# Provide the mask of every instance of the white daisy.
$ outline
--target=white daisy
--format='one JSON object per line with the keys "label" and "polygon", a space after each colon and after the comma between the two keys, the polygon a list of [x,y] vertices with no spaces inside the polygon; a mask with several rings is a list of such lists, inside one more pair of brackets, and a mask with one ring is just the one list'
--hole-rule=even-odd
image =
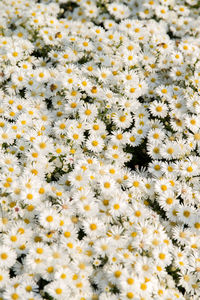
{"label": "white daisy", "polygon": [[15,251],[9,247],[4,245],[1,246],[0,255],[0,267],[3,268],[7,269],[13,266],[16,260],[17,256]]}

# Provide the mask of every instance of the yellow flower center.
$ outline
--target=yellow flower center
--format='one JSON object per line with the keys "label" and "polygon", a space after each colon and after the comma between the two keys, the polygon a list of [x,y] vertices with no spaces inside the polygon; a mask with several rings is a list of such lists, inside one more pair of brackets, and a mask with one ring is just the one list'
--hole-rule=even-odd
{"label": "yellow flower center", "polygon": [[51,216],[47,216],[46,219],[47,222],[52,222],[53,221],[53,217]]}
{"label": "yellow flower center", "polygon": [[57,293],[55,294],[62,294],[62,289],[60,288],[56,288],[55,292]]}
{"label": "yellow flower center", "polygon": [[90,229],[92,230],[96,230],[97,229],[97,225],[93,223],[94,224],[90,224]]}
{"label": "yellow flower center", "polygon": [[8,257],[9,256],[5,253],[2,253],[1,255],[1,259],[6,260]]}
{"label": "yellow flower center", "polygon": [[110,183],[109,182],[105,182],[104,185],[105,188],[110,188]]}
{"label": "yellow flower center", "polygon": [[164,253],[160,253],[159,256],[160,259],[163,260],[165,259],[166,255]]}

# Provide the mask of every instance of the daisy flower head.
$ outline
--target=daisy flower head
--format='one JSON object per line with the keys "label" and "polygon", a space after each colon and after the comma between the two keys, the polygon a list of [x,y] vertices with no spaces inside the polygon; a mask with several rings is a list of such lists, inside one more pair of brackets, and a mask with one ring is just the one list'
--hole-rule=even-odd
{"label": "daisy flower head", "polygon": [[65,120],[66,119],[62,119],[58,121],[57,121],[54,126],[54,128],[56,135],[58,135],[65,134],[67,131],[67,124]]}
{"label": "daisy flower head", "polygon": [[124,5],[117,2],[114,2],[108,5],[108,9],[109,13],[115,17],[115,18],[119,20],[128,18],[129,14],[130,16],[130,11],[128,7]]}
{"label": "daisy flower head", "polygon": [[106,228],[104,223],[102,222],[97,218],[90,218],[84,221],[83,222],[83,226],[85,233],[91,237],[95,238],[99,237],[103,237],[103,235],[105,232]]}
{"label": "daisy flower head", "polygon": [[113,113],[113,118],[112,116],[113,121],[116,125],[119,128],[123,129],[127,128],[131,125],[132,121],[132,119],[131,114],[125,113],[123,111],[119,111],[115,113]]}
{"label": "daisy flower head", "polygon": [[93,50],[93,43],[88,39],[79,39],[78,44],[78,46],[81,50],[90,52],[91,51]]}
{"label": "daisy flower head", "polygon": [[180,147],[178,143],[174,142],[172,142],[168,141],[167,143],[163,143],[161,147],[160,154],[161,152],[162,157],[168,160],[171,160],[178,157],[180,152]]}
{"label": "daisy flower head", "polygon": [[79,168],[74,169],[72,172],[70,172],[67,178],[68,181],[70,185],[74,186],[75,187],[80,188],[82,186],[86,185],[88,180],[88,175],[84,172],[85,171]]}
{"label": "daisy flower head", "polygon": [[[131,51],[125,48],[124,50],[123,48],[122,60],[123,58],[123,63],[130,68],[132,68],[138,64],[138,57],[137,52],[136,54],[134,50]],[[137,92],[136,88],[137,86],[137,80],[135,85],[133,85],[133,81],[131,87],[126,88],[126,93],[129,93],[129,96],[135,96],[135,94],[133,94]]]}
{"label": "daisy flower head", "polygon": [[181,165],[181,169],[180,172],[182,176],[192,177],[193,176],[199,174],[198,167],[198,158],[195,162],[195,157],[192,158],[187,160],[182,161]]}
{"label": "daisy flower head", "polygon": [[155,191],[160,194],[160,195],[165,194],[167,195],[171,190],[172,189],[170,184],[169,180],[168,180],[165,178],[160,178],[159,180],[155,182]]}
{"label": "daisy flower head", "polygon": [[186,77],[184,76],[188,76],[187,74],[187,70],[185,66],[178,66],[180,67],[176,66],[178,67],[173,67],[170,73],[170,75],[173,79],[174,80],[182,80]]}
{"label": "daisy flower head", "polygon": [[161,154],[161,150],[162,144],[157,142],[152,143],[152,140],[150,144],[150,142],[148,142],[147,147],[147,152],[150,156],[151,158],[156,159],[160,159],[162,158]]}
{"label": "daisy flower head", "polygon": [[72,127],[68,129],[67,134],[67,138],[69,138],[72,142],[72,146],[73,144],[76,149],[77,146],[82,144],[84,140],[84,128],[81,126],[84,124],[80,123],[75,127]]}
{"label": "daisy flower head", "polygon": [[83,202],[79,203],[77,203],[77,209],[80,214],[81,215],[85,217],[91,217],[95,216],[97,211],[98,211],[98,206],[96,202],[95,204],[95,202],[91,204],[92,203],[88,200],[84,200]]}
{"label": "daisy flower head", "polygon": [[177,215],[180,221],[184,223],[189,225],[190,224],[194,222],[192,221],[194,217],[194,211],[192,207],[188,206],[180,205],[178,211]]}
{"label": "daisy flower head", "polygon": [[74,92],[73,89],[70,94],[70,95],[73,94],[73,99],[71,96],[70,99],[66,102],[68,103],[64,103],[64,112],[68,115],[72,114],[75,115],[80,107],[81,107],[81,102],[78,95],[78,99],[76,99],[75,94],[77,94],[75,90]]}
{"label": "daisy flower head", "polygon": [[104,146],[104,142],[102,138],[99,136],[95,134],[92,135],[91,134],[86,142],[86,146],[88,149],[89,150],[95,153],[98,153],[102,151]]}
{"label": "daisy flower head", "polygon": [[0,287],[3,288],[5,287],[7,283],[10,278],[8,271],[7,271],[4,269],[0,269]]}
{"label": "daisy flower head", "polygon": [[101,178],[99,178],[99,186],[103,194],[107,195],[108,194],[109,196],[110,192],[112,194],[116,187],[116,182],[111,177],[106,175]]}
{"label": "daisy flower head", "polygon": [[35,150],[40,152],[44,154],[46,154],[53,151],[53,146],[52,142],[49,138],[45,136],[46,137],[42,136],[39,136],[39,138],[38,136],[36,140],[35,138],[34,144]]}
{"label": "daisy flower head", "polygon": [[[27,243],[25,241],[25,235],[23,235],[18,232],[17,232],[16,228],[12,228],[14,229],[8,231],[8,233],[3,239],[4,243],[11,247],[17,251],[18,251],[17,248],[21,249],[20,248],[20,247],[23,243]],[[22,250],[24,250],[23,248]]]}
{"label": "daisy flower head", "polygon": [[79,109],[80,120],[82,121],[86,120],[86,121],[90,122],[94,120],[98,113],[96,106],[93,104],[86,104],[88,105],[84,105],[81,107]]}
{"label": "daisy flower head", "polygon": [[65,284],[59,280],[54,280],[54,281],[45,286],[45,291],[49,294],[56,299],[64,300],[70,296],[70,289],[68,288],[66,288]]}
{"label": "daisy flower head", "polygon": [[163,141],[163,140],[165,136],[165,131],[164,131],[159,128],[153,128],[155,129],[150,129],[148,133],[148,138],[151,142],[152,140],[154,141],[159,143],[159,142]]}
{"label": "daisy flower head", "polygon": [[126,131],[124,134],[126,138],[126,143],[133,147],[137,147],[142,141],[142,136],[138,134],[137,130],[135,129],[137,128],[134,128],[130,131]]}
{"label": "daisy flower head", "polygon": [[168,6],[161,5],[157,5],[159,6],[156,6],[155,10],[157,17],[161,18],[162,19],[167,19],[168,17]]}
{"label": "daisy flower head", "polygon": [[151,113],[153,116],[162,118],[166,117],[168,112],[168,108],[167,104],[160,101],[155,100],[153,101],[152,101],[149,107],[149,109]]}
{"label": "daisy flower head", "polygon": [[190,54],[192,51],[192,45],[187,42],[189,41],[184,39],[179,43],[178,47],[179,49],[185,56],[190,55]]}
{"label": "daisy flower head", "polygon": [[87,128],[89,131],[91,135],[98,134],[96,135],[101,135],[101,136],[105,134],[106,134],[106,126],[103,121],[99,120],[95,120],[94,122],[90,122],[87,126]]}
{"label": "daisy flower head", "polygon": [[55,209],[51,208],[47,209],[44,210],[44,211],[40,213],[39,217],[39,221],[41,225],[42,226],[50,230],[54,230],[58,228],[59,224],[59,218],[58,214]]}
{"label": "daisy flower head", "polygon": [[15,134],[12,130],[11,132],[11,128],[7,127],[8,128],[0,128],[0,136],[1,140],[0,141],[0,145],[2,145],[4,143],[8,144],[12,144],[14,142]]}
{"label": "daisy flower head", "polygon": [[172,111],[172,116],[177,118],[178,119],[182,117],[180,116],[184,114],[187,113],[187,110],[185,102],[181,97],[177,97],[175,100],[174,97],[169,101],[169,107]]}
{"label": "daisy flower head", "polygon": [[199,121],[196,114],[195,116],[194,114],[190,116],[187,113],[186,118],[186,127],[191,130],[191,131],[195,133],[198,132],[200,126]]}
{"label": "daisy flower head", "polygon": [[13,49],[8,52],[7,57],[11,64],[14,65],[19,61],[22,59],[23,55],[22,49],[19,46],[15,46]]}
{"label": "daisy flower head", "polygon": [[148,277],[152,275],[154,271],[154,267],[152,266],[154,266],[152,258],[142,257],[138,257],[138,258],[135,264],[135,270],[138,275],[142,272],[143,276]]}
{"label": "daisy flower head", "polygon": [[192,219],[190,225],[190,226],[195,233],[196,231],[197,235],[198,235],[200,231],[200,225],[199,218],[198,214],[194,213],[192,217]]}
{"label": "daisy flower head", "polygon": [[16,260],[17,256],[15,251],[11,248],[7,246],[3,245],[1,246],[0,255],[0,267],[6,269],[7,269],[13,266]]}
{"label": "daisy flower head", "polygon": [[164,210],[168,210],[170,208],[174,205],[177,205],[179,203],[173,191],[171,191],[166,195],[160,195],[158,199],[159,204]]}
{"label": "daisy flower head", "polygon": [[112,200],[110,202],[110,213],[113,217],[114,218],[115,218],[121,215],[125,214],[126,210],[128,207],[127,203],[127,199],[118,193],[116,193]]}
{"label": "daisy flower head", "polygon": [[110,281],[114,284],[118,283],[123,275],[124,271],[124,269],[120,266],[116,266],[114,265],[107,269],[107,274],[109,281]]}
{"label": "daisy flower head", "polygon": [[[92,19],[97,18],[98,16],[99,10],[95,3],[93,2],[92,4],[91,2],[89,7],[87,7],[88,8],[84,10],[86,16]],[[84,4],[84,8],[86,8],[86,4],[85,6]]]}
{"label": "daisy flower head", "polygon": [[159,160],[154,160],[154,162],[149,164],[148,167],[148,172],[154,176],[158,178],[159,178],[163,175],[162,164]]}
{"label": "daisy flower head", "polygon": [[176,267],[178,267],[181,271],[181,272],[185,273],[190,268],[189,265],[189,261],[187,257],[187,253],[184,253],[179,247],[178,249],[174,249],[173,255],[174,259],[174,263]]}
{"label": "daisy flower head", "polygon": [[136,120],[135,123],[135,129],[137,133],[141,138],[145,138],[148,132],[149,129],[148,120],[147,123],[145,119],[142,120]]}
{"label": "daisy flower head", "polygon": [[174,51],[172,55],[173,59],[173,64],[177,64],[178,65],[182,63],[183,63],[184,59],[182,53],[181,52],[176,50],[177,51]]}
{"label": "daisy flower head", "polygon": [[162,247],[158,246],[160,247],[154,249],[153,252],[153,256],[155,259],[157,261],[164,267],[168,265],[170,265],[171,261],[172,261],[172,257],[171,252],[170,254],[167,248],[168,247]]}
{"label": "daisy flower head", "polygon": [[183,273],[181,271],[180,274],[180,285],[184,287],[187,290],[185,291],[191,292],[192,288],[192,287],[195,283],[196,281],[195,277],[191,272],[187,271]]}
{"label": "daisy flower head", "polygon": [[[194,252],[194,254],[193,252],[189,258],[190,265],[191,267],[191,271],[194,270],[198,272],[199,272],[200,262],[200,261],[199,257],[198,252]],[[199,277],[199,275],[196,276]]]}
{"label": "daisy flower head", "polygon": [[120,130],[113,132],[111,138],[112,143],[117,144],[122,144],[120,145],[126,144],[126,138],[124,133]]}
{"label": "daisy flower head", "polygon": [[167,217],[171,223],[172,221],[174,225],[174,226],[178,224],[175,223],[178,223],[179,219],[178,216],[179,208],[179,204],[175,204],[171,206],[166,212]]}
{"label": "daisy flower head", "polygon": [[170,86],[162,85],[160,85],[160,86],[156,88],[156,94],[160,97],[166,99],[168,99],[170,96],[171,98],[172,90]]}
{"label": "daisy flower head", "polygon": [[130,188],[132,192],[137,193],[141,194],[140,193],[142,192],[143,188],[143,181],[141,176],[135,174],[128,179],[128,183],[130,184]]}
{"label": "daisy flower head", "polygon": [[16,299],[20,297],[22,294],[23,296],[27,294],[24,292],[23,291],[20,287],[19,285],[19,281],[17,280],[18,281],[14,283],[18,286],[16,287],[12,286],[4,290],[3,295],[2,295],[4,299]]}

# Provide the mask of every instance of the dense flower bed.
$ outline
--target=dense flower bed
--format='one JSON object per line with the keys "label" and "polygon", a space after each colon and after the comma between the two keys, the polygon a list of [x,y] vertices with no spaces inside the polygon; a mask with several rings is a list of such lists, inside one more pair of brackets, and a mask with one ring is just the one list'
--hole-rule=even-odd
{"label": "dense flower bed", "polygon": [[200,299],[200,131],[200,17],[199,0],[125,0],[121,1],[97,0],[55,1],[1,0],[0,5],[0,216],[0,299],[10,300],[37,300],[41,299],[76,300],[149,300]]}

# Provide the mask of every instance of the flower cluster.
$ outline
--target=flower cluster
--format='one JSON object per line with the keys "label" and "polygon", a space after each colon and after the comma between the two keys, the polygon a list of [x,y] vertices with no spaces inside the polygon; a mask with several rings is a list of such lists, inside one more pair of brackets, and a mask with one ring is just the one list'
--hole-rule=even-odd
{"label": "flower cluster", "polygon": [[107,0],[41,0],[1,0],[0,5],[0,231],[0,299],[11,300],[69,299],[80,300],[164,300],[177,299],[198,300],[200,296],[200,147],[200,28],[199,5],[197,0],[140,0],[111,1]]}

